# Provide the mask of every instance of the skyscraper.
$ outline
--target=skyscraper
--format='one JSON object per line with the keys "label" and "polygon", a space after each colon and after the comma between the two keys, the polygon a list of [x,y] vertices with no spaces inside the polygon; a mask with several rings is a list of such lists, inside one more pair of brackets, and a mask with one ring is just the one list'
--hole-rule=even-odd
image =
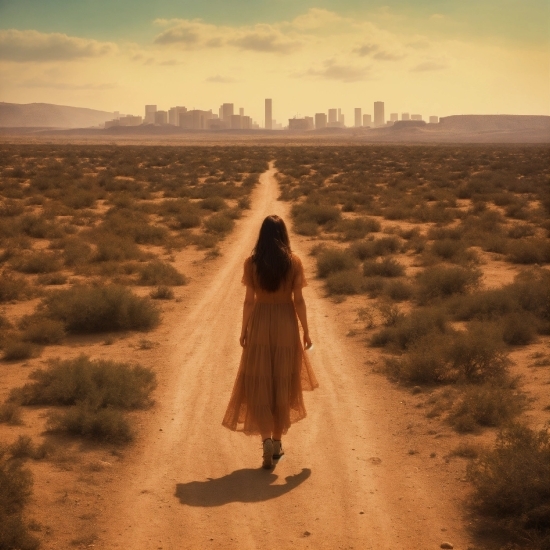
{"label": "skyscraper", "polygon": [[265,129],[272,129],[273,125],[272,103],[272,99],[265,99]]}
{"label": "skyscraper", "polygon": [[361,113],[361,108],[355,108],[354,112],[355,116],[355,127],[360,127],[362,126]]}
{"label": "skyscraper", "polygon": [[317,129],[326,128],[327,124],[327,117],[326,113],[316,113],[315,116],[315,128]]}
{"label": "skyscraper", "polygon": [[378,101],[374,103],[374,126],[377,127],[385,125],[384,104],[384,102]]}
{"label": "skyscraper", "polygon": [[390,116],[390,120],[391,122],[395,122],[398,121],[398,113],[391,113]]}
{"label": "skyscraper", "polygon": [[331,123],[335,123],[338,121],[337,114],[337,109],[329,109],[328,112],[328,122]]}
{"label": "skyscraper", "polygon": [[233,103],[224,103],[221,108],[222,112],[222,119],[229,122],[230,121],[230,117],[233,116],[234,112],[234,107]]}
{"label": "skyscraper", "polygon": [[370,127],[372,124],[372,118],[370,114],[364,114],[363,117],[363,127]]}
{"label": "skyscraper", "polygon": [[145,114],[144,123],[147,124],[154,124],[155,122],[155,114],[157,110],[157,105],[145,105]]}
{"label": "skyscraper", "polygon": [[242,108],[239,108],[239,114],[241,117],[244,116],[244,108],[240,107]]}

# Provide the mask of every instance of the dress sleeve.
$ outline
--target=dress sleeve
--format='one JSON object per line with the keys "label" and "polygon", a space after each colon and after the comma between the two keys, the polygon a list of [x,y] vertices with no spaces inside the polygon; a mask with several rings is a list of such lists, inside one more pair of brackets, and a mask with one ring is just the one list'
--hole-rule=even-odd
{"label": "dress sleeve", "polygon": [[244,263],[244,267],[243,276],[241,281],[243,285],[250,287],[254,287],[253,276],[252,271],[253,267],[251,258],[249,256]]}
{"label": "dress sleeve", "polygon": [[292,284],[293,289],[300,289],[307,286],[307,281],[305,277],[303,266],[301,260],[296,256],[294,256],[294,273],[293,286]]}

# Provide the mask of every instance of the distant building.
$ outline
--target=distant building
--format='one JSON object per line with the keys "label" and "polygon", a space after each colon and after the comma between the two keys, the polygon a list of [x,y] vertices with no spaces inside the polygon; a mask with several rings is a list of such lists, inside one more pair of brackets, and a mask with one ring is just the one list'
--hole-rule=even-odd
{"label": "distant building", "polygon": [[328,123],[337,123],[338,121],[337,109],[329,109],[328,112]]}
{"label": "distant building", "polygon": [[362,121],[361,112],[362,112],[361,108],[355,108],[354,111],[355,118],[354,125],[356,127],[361,127],[362,125]]}
{"label": "distant building", "polygon": [[120,116],[118,120],[121,126],[138,126],[142,124],[143,120],[144,119],[140,116],[127,115],[125,116]]}
{"label": "distant building", "polygon": [[317,129],[326,128],[327,126],[327,117],[326,113],[316,113],[315,116],[315,128]]}
{"label": "distant building", "polygon": [[160,110],[155,113],[155,124],[162,125],[167,125],[168,123],[168,115],[167,111],[161,110]]}
{"label": "distant building", "polygon": [[364,114],[363,117],[363,127],[370,127],[372,124],[372,119],[370,114]]}
{"label": "distant building", "polygon": [[242,129],[242,119],[241,115],[236,115],[234,114],[229,117],[229,127],[232,129]]}
{"label": "distant building", "polygon": [[395,122],[398,121],[398,113],[391,113],[390,116],[390,120],[391,122]]}
{"label": "distant building", "polygon": [[196,129],[194,130],[208,129],[209,125],[208,121],[212,120],[212,111],[195,110],[191,110],[184,113],[180,114],[179,121],[179,127],[186,129]]}
{"label": "distant building", "polygon": [[384,102],[378,101],[374,103],[374,126],[377,127],[385,125],[384,104]]}
{"label": "distant building", "polygon": [[272,99],[265,99],[265,129],[269,129],[269,130],[273,129],[274,125],[274,123],[272,111]]}
{"label": "distant building", "polygon": [[239,108],[239,114],[241,117],[244,116],[244,108]]}
{"label": "distant building", "polygon": [[241,128],[247,130],[252,128],[253,124],[252,120],[250,116],[243,115],[242,117],[241,115]]}
{"label": "distant building", "polygon": [[429,123],[432,124],[438,124],[439,122],[439,117],[437,116],[430,116],[429,119]]}
{"label": "distant building", "polygon": [[412,114],[411,116],[411,120],[418,121],[422,121],[422,115],[418,114]]}
{"label": "distant building", "polygon": [[410,120],[410,114],[408,113],[402,113],[401,118],[401,120],[406,121]]}
{"label": "distant building", "polygon": [[222,120],[218,117],[214,118],[208,119],[206,121],[206,129],[213,130],[222,130],[227,129],[228,126],[226,122]]}
{"label": "distant building", "polygon": [[176,126],[179,126],[179,117],[180,113],[185,113],[187,110],[187,108],[182,106],[177,106],[169,109],[168,114],[168,124]]}
{"label": "distant building", "polygon": [[230,124],[230,117],[233,116],[234,112],[234,104],[232,103],[223,103],[221,107],[221,114],[220,118],[229,122]]}
{"label": "distant building", "polygon": [[[305,118],[291,118],[293,119],[289,119],[289,127],[288,125],[289,130],[306,130],[310,129],[309,127],[308,120]],[[310,118],[312,117],[307,117]]]}
{"label": "distant building", "polygon": [[339,119],[340,128],[341,127],[345,127],[345,118],[344,114],[340,114]]}
{"label": "distant building", "polygon": [[313,130],[314,128],[314,118],[312,117],[306,116],[304,117],[307,123],[307,129],[309,130]]}
{"label": "distant building", "polygon": [[155,122],[155,114],[157,110],[157,105],[145,105],[145,114],[144,123],[147,124],[154,124]]}
{"label": "distant building", "polygon": [[120,111],[115,111],[113,112],[114,118],[115,119],[119,119],[120,117]]}

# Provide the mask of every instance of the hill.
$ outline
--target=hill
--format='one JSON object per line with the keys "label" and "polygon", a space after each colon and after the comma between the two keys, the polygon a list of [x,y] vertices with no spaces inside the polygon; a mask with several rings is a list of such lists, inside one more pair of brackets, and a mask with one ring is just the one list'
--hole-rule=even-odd
{"label": "hill", "polygon": [[0,127],[25,127],[58,128],[84,128],[101,124],[108,120],[113,119],[114,113],[85,108],[58,105],[43,103],[20,104],[0,102]]}

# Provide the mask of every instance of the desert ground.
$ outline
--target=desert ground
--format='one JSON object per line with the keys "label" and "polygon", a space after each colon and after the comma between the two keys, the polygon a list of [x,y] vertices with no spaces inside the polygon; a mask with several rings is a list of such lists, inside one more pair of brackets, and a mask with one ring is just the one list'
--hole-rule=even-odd
{"label": "desert ground", "polygon": [[[84,206],[76,213],[58,211],[58,215],[76,217],[81,229],[66,236],[32,237],[29,243],[3,225],[3,277],[42,287],[39,293],[2,300],[4,359],[1,364],[0,401],[5,402],[0,432],[6,463],[20,459],[35,481],[22,516],[41,548],[160,549],[349,548],[362,549],[499,548],[512,543],[508,535],[490,530],[481,532],[468,502],[473,492],[470,465],[493,446],[499,430],[518,418],[530,429],[541,430],[550,420],[548,396],[550,341],[544,321],[529,317],[533,327],[529,336],[498,351],[511,378],[483,380],[481,385],[518,393],[521,387],[522,407],[501,425],[480,422],[470,427],[448,420],[469,389],[479,387],[480,381],[435,379],[422,382],[406,376],[403,366],[414,348],[401,350],[373,343],[377,333],[396,326],[417,306],[413,296],[393,297],[385,279],[371,277],[363,259],[360,288],[354,289],[356,263],[326,276],[320,267],[332,249],[347,252],[355,241],[338,233],[357,229],[362,206],[340,208],[343,221],[331,228],[331,220],[313,222],[303,216],[322,168],[303,170],[294,163],[296,152],[264,150],[255,157],[257,173],[245,193],[243,186],[252,166],[242,166],[220,213],[216,201],[201,197],[201,211],[189,210],[198,197],[182,198],[165,186],[141,197],[156,228],[170,218],[169,229],[139,244],[140,251],[151,256],[119,257],[80,260],[69,270],[67,262],[72,241],[64,241],[53,251],[64,250],[64,266],[45,273],[20,269],[33,254],[46,253],[49,243],[86,232],[92,255],[106,233],[93,233],[110,210],[127,208],[127,194],[146,193],[128,186],[118,198],[81,198]],[[260,469],[261,439],[227,431],[221,424],[241,354],[238,342],[244,288],[241,284],[243,262],[252,250],[262,219],[276,213],[289,222],[293,250],[302,258],[309,284],[305,291],[313,349],[308,352],[320,386],[305,397],[309,417],[293,426],[284,440],[286,454],[271,472]],[[8,406],[36,368],[46,369],[51,361],[73,361],[83,354],[92,359],[142,365],[155,375],[156,385],[146,406],[128,407],[132,436],[120,441],[53,427],[50,415],[64,407],[35,401],[17,403],[17,414]],[[138,297],[149,300],[151,287],[164,288],[169,299],[159,301],[160,322],[147,327],[87,332],[66,327],[64,336],[29,349],[26,358],[6,357],[14,342],[23,341],[34,311],[44,311],[53,318],[55,307],[44,303],[52,289],[108,282],[133,288]],[[372,242],[393,236],[402,243],[393,256],[404,268],[403,285],[438,263],[432,250],[438,228],[449,230],[457,225],[456,219],[414,219],[388,211],[396,205],[386,204],[370,215]],[[457,261],[470,265],[480,292],[509,287],[524,269],[535,269],[533,278],[546,276],[549,258],[514,263],[494,246],[470,245],[474,252]],[[523,191],[522,204],[488,208],[492,211],[509,207],[515,218],[502,219],[503,228],[541,250],[548,245],[548,216],[541,203]],[[185,277],[182,281],[144,283],[143,264],[163,261]],[[426,201],[448,201],[457,217],[481,207],[466,198],[453,202],[438,195]],[[26,200],[35,217],[52,201],[63,202],[63,196],[51,194],[43,202]],[[4,221],[14,219],[8,212],[23,197],[3,192]],[[449,324],[452,338],[467,329],[467,321],[454,319]],[[346,169],[337,168],[330,177],[343,186]],[[166,203],[183,200],[185,209],[173,214]],[[512,541],[534,549],[544,537],[538,539]],[[65,279],[48,283],[43,277],[59,272]],[[22,435],[32,439],[25,449],[15,444]],[[118,183],[135,179],[130,173],[113,178]],[[344,202],[333,194],[324,205]],[[429,302],[428,307],[446,307],[447,302]],[[338,273],[349,274],[351,282],[337,279]],[[200,176],[193,186],[205,185],[207,177]],[[453,270],[453,254],[443,254]],[[199,222],[187,222],[190,214],[199,216]],[[423,244],[405,244],[424,236]],[[538,148],[535,157],[547,154]]]}

